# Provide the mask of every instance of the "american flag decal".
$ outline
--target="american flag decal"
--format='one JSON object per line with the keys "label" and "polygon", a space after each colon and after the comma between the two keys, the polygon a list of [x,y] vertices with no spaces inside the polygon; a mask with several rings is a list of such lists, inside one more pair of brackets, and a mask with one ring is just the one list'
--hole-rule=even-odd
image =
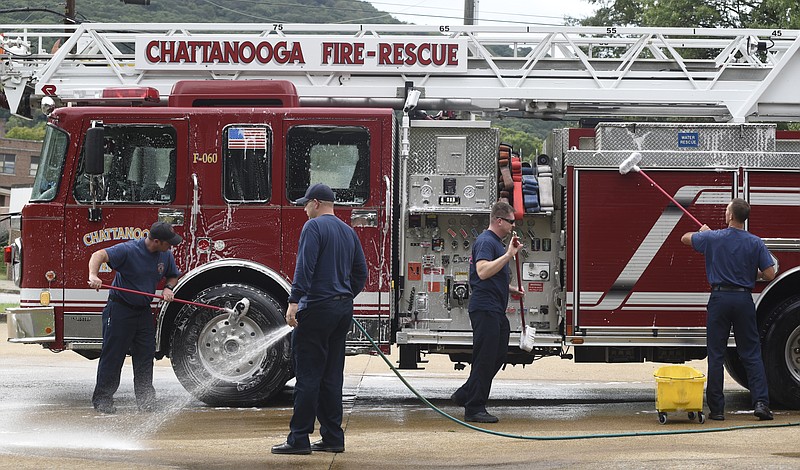
{"label": "american flag decal", "polygon": [[234,127],[228,129],[228,149],[262,149],[266,150],[267,146],[267,137],[265,128],[253,127],[248,127],[242,128]]}

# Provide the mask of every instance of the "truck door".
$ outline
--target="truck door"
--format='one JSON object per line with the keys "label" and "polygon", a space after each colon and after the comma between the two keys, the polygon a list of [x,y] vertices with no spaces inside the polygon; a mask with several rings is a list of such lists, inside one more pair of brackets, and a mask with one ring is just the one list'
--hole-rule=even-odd
{"label": "truck door", "polygon": [[282,253],[280,248],[282,188],[275,164],[274,150],[282,141],[274,131],[274,115],[267,113],[252,115],[241,113],[223,113],[216,115],[204,115],[192,123],[191,132],[194,137],[190,160],[190,173],[198,175],[197,182],[191,181],[190,198],[197,198],[197,210],[193,235],[194,251],[185,263],[193,268],[213,261],[233,258],[253,261],[276,273],[280,270]]}
{"label": "truck door", "polygon": [[[146,237],[153,222],[160,220],[172,223],[177,233],[184,236],[187,220],[187,180],[176,175],[186,174],[187,148],[187,125],[185,121],[162,118],[146,124],[107,119],[103,120],[105,156],[104,174],[94,182],[94,197],[89,178],[84,171],[84,145],[81,141],[81,152],[65,211],[66,230],[64,274],[65,278],[65,297],[64,332],[65,340],[78,343],[85,340],[101,338],[99,314],[109,293],[103,290],[97,292],[87,288],[88,260],[93,252],[125,241]],[[102,266],[100,276],[105,283],[111,284],[112,276],[107,266]],[[185,248],[183,244],[174,248],[176,255]],[[84,128],[89,128],[89,122],[84,122]]]}
{"label": "truck door", "polygon": [[[389,249],[390,222],[387,216],[388,175],[382,155],[391,155],[391,137],[387,138],[379,120],[349,120],[337,119],[334,125],[330,120],[320,121],[309,120],[286,120],[284,135],[286,139],[286,165],[285,174],[287,206],[284,210],[282,243],[284,272],[291,280],[294,272],[299,237],[303,224],[308,220],[303,207],[292,206],[290,202],[301,198],[309,186],[316,183],[328,184],[336,194],[335,215],[353,227],[359,237],[365,253],[368,269],[368,277],[365,289],[354,301],[354,315],[368,330],[375,339],[387,344],[389,340],[389,289],[391,257]],[[365,352],[371,347],[354,325],[349,344],[353,352]]]}

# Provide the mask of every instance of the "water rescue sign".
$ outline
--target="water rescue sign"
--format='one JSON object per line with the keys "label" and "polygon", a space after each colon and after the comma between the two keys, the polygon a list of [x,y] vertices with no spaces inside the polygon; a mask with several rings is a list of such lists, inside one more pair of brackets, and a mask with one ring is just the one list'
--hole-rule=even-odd
{"label": "water rescue sign", "polygon": [[467,38],[421,37],[406,36],[401,40],[387,40],[376,37],[333,40],[315,36],[278,36],[272,37],[230,36],[221,41],[218,36],[198,35],[194,36],[137,36],[135,42],[136,68],[142,70],[211,70],[215,71],[250,70],[293,70],[307,72],[331,72],[344,71],[355,72],[464,73],[467,69]]}

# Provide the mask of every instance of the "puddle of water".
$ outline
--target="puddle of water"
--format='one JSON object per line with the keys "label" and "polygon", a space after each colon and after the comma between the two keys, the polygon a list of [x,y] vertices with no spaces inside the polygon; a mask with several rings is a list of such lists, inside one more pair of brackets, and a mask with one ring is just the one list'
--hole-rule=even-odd
{"label": "puddle of water", "polygon": [[[195,400],[194,395],[190,395],[184,399],[168,401],[160,400],[158,404],[158,409],[133,432],[135,436],[144,436],[154,433],[168,421],[177,415],[191,402]],[[243,364],[261,357],[272,347],[292,331],[291,326],[284,325],[275,331],[271,332],[235,359],[222,364],[222,370],[231,373]],[[218,384],[220,379],[210,379],[197,388],[197,394],[203,394]]]}
{"label": "puddle of water", "polygon": [[[65,403],[36,403],[17,401],[4,403],[1,408],[3,425],[0,429],[0,451],[24,448],[100,449],[117,450],[146,450],[143,441],[181,413],[190,403],[196,401],[193,395],[187,394],[182,398],[157,399],[156,411],[127,413],[123,406],[115,415],[99,415],[88,405],[86,414],[67,409]],[[285,325],[267,335],[243,354],[226,364],[224,370],[233,371],[244,362],[261,357],[293,329]],[[54,422],[53,412],[66,415],[71,420],[59,423]],[[216,385],[217,380],[212,380],[202,385],[200,393]]]}
{"label": "puddle of water", "polygon": [[140,442],[132,441],[129,437],[109,435],[101,430],[85,430],[77,431],[73,429],[54,429],[18,432],[0,432],[0,436],[4,436],[0,448],[60,448],[76,450],[87,449],[119,450],[134,451],[147,449]]}

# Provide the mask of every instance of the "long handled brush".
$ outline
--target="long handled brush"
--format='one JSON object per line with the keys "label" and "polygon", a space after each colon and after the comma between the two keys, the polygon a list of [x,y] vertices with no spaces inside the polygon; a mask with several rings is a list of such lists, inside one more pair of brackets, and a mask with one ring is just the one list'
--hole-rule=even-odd
{"label": "long handled brush", "polygon": [[[526,324],[525,318],[524,295],[520,294],[519,296],[520,308],[520,313],[522,329],[519,344],[520,349],[529,352],[533,350],[535,339],[535,328],[531,327]],[[522,294],[522,282],[519,255],[515,256],[518,289]],[[516,232],[512,233],[512,242],[517,246],[519,242]]]}
{"label": "long handled brush", "polygon": [[624,175],[632,171],[639,173],[643,176],[654,186],[687,215],[700,227],[704,225],[690,213],[659,185],[641,169],[637,164],[641,161],[642,155],[640,152],[633,152],[630,156],[623,161],[619,166],[619,172]]}
{"label": "long handled brush", "polygon": [[[173,302],[176,302],[219,311],[225,312],[234,320],[246,314],[249,310],[250,302],[248,298],[243,298],[235,304],[234,308],[230,308],[201,303],[175,298],[174,297]],[[101,284],[102,287],[109,289],[140,295],[157,298],[162,300],[166,300],[163,296],[134,290],[111,285]]]}

